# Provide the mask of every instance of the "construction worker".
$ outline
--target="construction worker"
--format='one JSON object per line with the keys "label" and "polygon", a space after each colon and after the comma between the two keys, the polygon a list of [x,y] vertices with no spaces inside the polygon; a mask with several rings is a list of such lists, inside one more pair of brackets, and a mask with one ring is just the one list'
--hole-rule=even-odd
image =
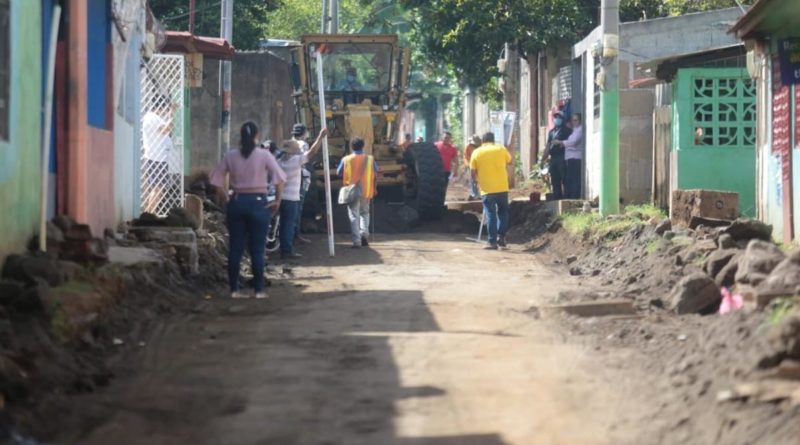
{"label": "construction worker", "polygon": [[359,198],[348,204],[348,213],[351,224],[352,248],[358,248],[369,245],[370,202],[377,193],[377,185],[376,176],[379,170],[378,166],[373,157],[364,153],[364,139],[355,136],[350,142],[350,146],[353,152],[342,159],[338,167],[338,173],[343,179],[343,186],[348,186],[356,184],[360,184],[360,194]]}
{"label": "construction worker", "polygon": [[486,132],[482,138],[483,144],[472,153],[470,164],[472,177],[478,184],[483,204],[483,209],[488,221],[489,243],[484,249],[495,250],[506,245],[505,236],[509,226],[509,204],[508,199],[509,185],[507,167],[512,161],[512,157],[505,147],[494,142],[494,133]]}
{"label": "construction worker", "polygon": [[458,174],[458,151],[455,145],[452,144],[452,135],[450,131],[445,131],[441,140],[434,144],[439,152],[442,162],[444,172],[445,184],[449,183],[451,173]]}

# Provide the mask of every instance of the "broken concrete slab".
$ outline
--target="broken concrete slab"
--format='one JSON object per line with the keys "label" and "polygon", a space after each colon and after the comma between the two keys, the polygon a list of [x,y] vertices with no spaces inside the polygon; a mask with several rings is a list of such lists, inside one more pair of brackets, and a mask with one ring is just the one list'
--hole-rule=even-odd
{"label": "broken concrete slab", "polygon": [[113,264],[120,264],[125,266],[145,263],[162,264],[164,260],[155,250],[142,247],[129,247],[109,246],[109,261]]}
{"label": "broken concrete slab", "polygon": [[776,367],[766,371],[762,375],[764,379],[778,379],[795,380],[800,381],[800,360],[785,359]]}
{"label": "broken concrete slab", "polygon": [[696,189],[694,190],[674,190],[672,194],[671,209],[671,218],[674,224],[690,227],[693,217],[721,220],[734,220],[738,217],[739,199],[738,193],[710,190]]}
{"label": "broken concrete slab", "polygon": [[542,317],[554,316],[573,315],[581,317],[613,316],[616,315],[636,315],[636,311],[632,300],[616,299],[610,299],[554,305],[547,305],[538,307],[539,312]]}
{"label": "broken concrete slab", "polygon": [[473,201],[449,201],[445,203],[448,210],[451,210],[463,212],[470,212],[481,213],[483,209],[482,201],[478,200]]}
{"label": "broken concrete slab", "polygon": [[188,214],[193,218],[196,223],[193,227],[197,230],[203,229],[204,216],[203,209],[203,199],[199,196],[192,194],[185,194],[185,209]]}
{"label": "broken concrete slab", "polygon": [[149,226],[143,227],[132,227],[130,231],[140,242],[147,242],[160,241],[174,248],[176,253],[176,259],[184,275],[194,275],[199,273],[199,256],[197,246],[197,237],[195,232],[191,228],[179,227],[155,227]]}

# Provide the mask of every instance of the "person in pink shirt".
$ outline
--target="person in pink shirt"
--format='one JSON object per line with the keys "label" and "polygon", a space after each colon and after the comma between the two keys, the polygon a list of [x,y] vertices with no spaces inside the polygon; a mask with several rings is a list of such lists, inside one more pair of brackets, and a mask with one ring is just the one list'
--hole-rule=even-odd
{"label": "person in pink shirt", "polygon": [[[442,140],[435,143],[435,145],[439,152],[442,159],[442,164],[445,175],[445,181],[448,182],[452,171],[457,174],[458,162],[457,163],[458,153],[457,148],[452,143],[452,135],[449,131],[445,131]],[[455,164],[455,169],[452,168]]]}
{"label": "person in pink shirt", "polygon": [[[219,197],[222,202],[227,201],[226,222],[229,234],[228,279],[232,298],[246,298],[250,296],[240,291],[240,265],[245,249],[245,243],[248,243],[254,278],[255,298],[267,298],[264,275],[266,238],[271,218],[271,212],[279,208],[286,176],[273,155],[266,149],[258,148],[258,128],[254,122],[246,122],[241,128],[241,141],[240,148],[228,151],[211,174],[210,182],[217,187]],[[270,182],[276,186],[276,199],[271,202],[267,200],[268,186]],[[232,193],[230,198],[225,186],[226,176]]]}

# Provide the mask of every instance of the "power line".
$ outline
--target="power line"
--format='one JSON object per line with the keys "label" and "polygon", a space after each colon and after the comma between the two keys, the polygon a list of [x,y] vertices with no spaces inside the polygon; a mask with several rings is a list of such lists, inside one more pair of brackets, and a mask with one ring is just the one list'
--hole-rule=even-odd
{"label": "power line", "polygon": [[202,8],[196,8],[192,11],[187,12],[182,14],[167,17],[160,19],[162,22],[182,18],[190,15],[197,12],[206,10],[220,5],[222,1],[218,1],[210,5],[205,6]]}

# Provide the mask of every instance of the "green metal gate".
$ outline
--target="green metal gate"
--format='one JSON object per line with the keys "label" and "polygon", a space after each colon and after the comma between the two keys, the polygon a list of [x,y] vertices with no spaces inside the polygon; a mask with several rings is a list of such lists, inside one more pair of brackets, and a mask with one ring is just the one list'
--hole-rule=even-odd
{"label": "green metal gate", "polygon": [[673,150],[677,159],[675,175],[677,189],[705,189],[738,192],[740,200],[740,213],[749,216],[755,216],[756,210],[755,196],[756,190],[756,93],[755,84],[749,77],[745,69],[733,68],[705,68],[701,69],[680,69],[675,80],[676,84],[673,95]]}

